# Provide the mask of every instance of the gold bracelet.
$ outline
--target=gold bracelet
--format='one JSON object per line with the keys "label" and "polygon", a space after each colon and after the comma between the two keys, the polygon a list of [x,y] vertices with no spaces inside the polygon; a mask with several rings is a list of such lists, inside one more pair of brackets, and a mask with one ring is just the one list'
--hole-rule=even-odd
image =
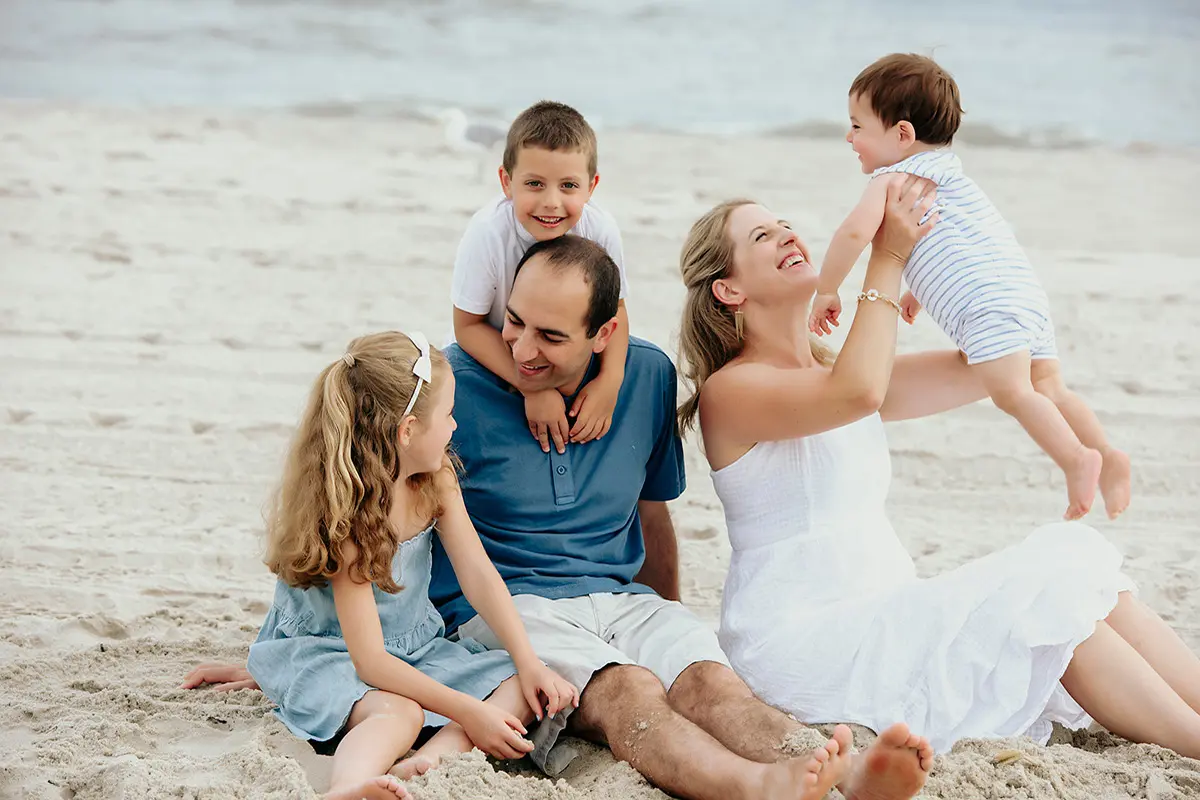
{"label": "gold bracelet", "polygon": [[872,288],[858,294],[857,299],[860,303],[865,300],[871,302],[882,301],[891,306],[899,313],[903,314],[902,308],[898,302],[875,289]]}

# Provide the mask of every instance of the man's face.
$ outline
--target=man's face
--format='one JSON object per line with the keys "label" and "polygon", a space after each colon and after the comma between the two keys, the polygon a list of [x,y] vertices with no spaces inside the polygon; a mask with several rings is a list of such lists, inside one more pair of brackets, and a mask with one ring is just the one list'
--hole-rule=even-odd
{"label": "man's face", "polygon": [[559,270],[546,265],[544,254],[534,256],[522,266],[510,294],[502,337],[512,352],[516,368],[516,388],[524,394],[553,388],[568,396],[578,389],[593,355],[604,351],[615,327],[615,319],[608,322],[590,339],[587,335],[587,316],[591,293],[580,269]]}

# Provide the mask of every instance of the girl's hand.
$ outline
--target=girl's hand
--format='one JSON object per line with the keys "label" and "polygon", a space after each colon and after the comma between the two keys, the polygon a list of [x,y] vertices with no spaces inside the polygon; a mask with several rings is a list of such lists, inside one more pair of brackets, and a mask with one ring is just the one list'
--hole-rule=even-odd
{"label": "girl's hand", "polygon": [[184,689],[193,689],[208,684],[214,685],[214,690],[220,692],[248,689],[256,690],[260,688],[244,666],[233,664],[227,664],[205,663],[198,666],[188,673],[180,687]]}
{"label": "girl's hand", "polygon": [[515,759],[520,758],[534,749],[534,744],[523,736],[528,732],[517,718],[495,705],[480,701],[473,701],[455,721],[460,724],[473,744],[492,757],[500,759]]}
{"label": "girl's hand", "polygon": [[579,691],[575,686],[542,663],[538,662],[518,671],[518,680],[524,697],[538,720],[542,719],[543,711],[551,717],[555,716],[558,712],[569,707],[577,708],[579,704]]}

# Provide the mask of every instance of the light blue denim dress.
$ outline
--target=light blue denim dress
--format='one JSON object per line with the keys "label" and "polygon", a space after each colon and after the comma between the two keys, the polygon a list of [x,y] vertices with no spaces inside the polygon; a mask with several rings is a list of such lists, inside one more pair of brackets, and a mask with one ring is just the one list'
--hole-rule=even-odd
{"label": "light blue denim dress", "polygon": [[[250,651],[247,667],[267,697],[277,706],[275,713],[297,737],[325,743],[342,732],[354,704],[373,688],[359,679],[343,638],[335,609],[332,586],[299,589],[278,581],[273,604]],[[405,588],[393,595],[373,588],[387,651],[444,685],[482,700],[517,671],[506,651],[489,651],[468,637],[452,642],[444,637],[444,623],[429,598],[433,526],[400,545],[392,563],[393,579]],[[425,726],[438,728],[449,722],[444,716],[425,711]]]}

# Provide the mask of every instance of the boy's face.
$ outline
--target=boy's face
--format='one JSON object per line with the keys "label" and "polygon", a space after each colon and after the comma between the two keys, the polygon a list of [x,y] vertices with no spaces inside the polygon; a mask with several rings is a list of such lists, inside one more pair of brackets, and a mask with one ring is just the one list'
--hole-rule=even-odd
{"label": "boy's face", "polygon": [[861,163],[862,172],[868,174],[881,167],[894,165],[905,157],[898,125],[887,128],[879,117],[874,113],[866,99],[859,95],[850,95],[849,102],[850,127],[845,140],[851,144]]}
{"label": "boy's face", "polygon": [[501,166],[500,179],[505,196],[513,201],[517,220],[536,241],[551,239],[566,234],[578,223],[584,207],[598,183],[599,176],[590,176],[588,170],[588,155],[582,151],[551,150],[535,147],[520,148],[511,176]]}

